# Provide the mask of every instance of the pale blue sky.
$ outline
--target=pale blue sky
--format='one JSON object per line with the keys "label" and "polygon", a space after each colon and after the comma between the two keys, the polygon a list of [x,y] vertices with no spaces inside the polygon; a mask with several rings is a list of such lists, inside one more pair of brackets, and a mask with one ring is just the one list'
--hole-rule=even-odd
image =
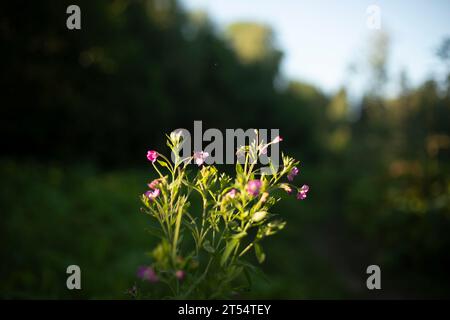
{"label": "pale blue sky", "polygon": [[329,0],[181,0],[181,4],[188,10],[199,9],[205,10],[220,29],[230,23],[243,20],[264,22],[272,26],[277,36],[277,42],[285,54],[282,67],[283,74],[291,79],[299,79],[319,86],[328,92],[333,92],[343,84],[354,86],[355,77],[350,81],[348,67],[351,62],[359,62],[364,59],[364,55],[371,33],[376,32],[367,28],[366,23],[367,16],[366,10],[369,5],[377,4],[381,10],[381,28],[389,33],[391,40],[390,68],[389,73],[392,79],[397,81],[400,70],[406,69],[413,84],[417,84],[433,73],[439,73],[441,66],[435,56],[436,48],[443,38],[450,35],[450,0],[387,0],[383,1],[351,0],[333,1]]}

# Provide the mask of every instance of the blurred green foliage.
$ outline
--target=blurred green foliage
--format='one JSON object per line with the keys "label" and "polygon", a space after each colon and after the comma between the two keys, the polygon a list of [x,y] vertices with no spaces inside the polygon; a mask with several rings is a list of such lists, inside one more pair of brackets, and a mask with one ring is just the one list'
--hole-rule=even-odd
{"label": "blurred green foliage", "polygon": [[[102,173],[89,166],[69,167],[56,166],[49,167],[33,164],[17,164],[11,161],[1,162],[1,174],[4,185],[8,185],[0,194],[2,206],[1,249],[1,273],[0,290],[2,298],[55,298],[59,297],[90,298],[122,297],[125,291],[135,280],[134,269],[142,262],[151,239],[145,232],[145,217],[139,214],[139,195],[141,191],[143,172],[129,171],[117,173]],[[72,264],[79,265],[82,271],[82,291],[69,291],[66,287],[66,268]]]}
{"label": "blurred green foliage", "polygon": [[[139,197],[145,186],[144,182],[153,178],[148,174],[154,170],[99,171],[91,166],[72,166],[68,168],[57,166],[44,166],[31,163],[18,163],[3,160],[0,165],[0,173],[4,184],[9,186],[0,193],[4,221],[1,227],[1,270],[0,292],[2,298],[129,298],[124,292],[134,284],[142,285],[135,275],[138,266],[149,262],[149,253],[158,240],[145,228],[150,225],[148,216],[141,213]],[[307,246],[291,245],[297,240],[301,222],[309,219],[294,216],[298,208],[293,200],[279,212],[291,212],[286,218],[294,221],[288,226],[286,234],[265,250],[270,254],[269,264],[265,268],[267,273],[266,277],[255,276],[254,290],[247,297],[309,298],[314,297],[341,296],[344,289],[336,278],[336,272],[330,268],[321,264],[323,258],[315,257]],[[66,287],[66,267],[72,264],[78,264],[82,271],[82,290],[69,291]]]}
{"label": "blurred green foliage", "polygon": [[[0,4],[1,73],[0,84],[2,88],[0,127],[2,139],[0,209],[2,220],[0,227],[0,296],[4,298],[123,298],[125,290],[134,284],[136,267],[146,262],[145,252],[153,247],[154,240],[145,230],[148,221],[139,211],[139,198],[151,176],[144,157],[148,148],[163,148],[164,134],[182,126],[192,130],[193,120],[202,120],[204,128],[279,128],[284,139],[282,147],[302,162],[300,180],[312,187],[306,202],[287,201],[278,208],[288,222],[287,229],[265,248],[268,258],[262,268],[270,281],[255,279],[254,288],[246,297],[278,298],[415,297],[450,297],[450,281],[450,83],[431,79],[415,89],[402,82],[402,92],[395,98],[383,98],[383,87],[386,81],[386,57],[388,37],[380,36],[381,50],[370,56],[372,81],[359,106],[352,108],[344,88],[331,97],[309,84],[283,79],[279,73],[282,52],[277,48],[270,26],[246,22],[234,23],[223,35],[202,12],[187,13],[174,1],[138,0],[105,2],[75,1],[82,10],[82,30],[68,31],[65,24],[68,1],[4,2]],[[366,266],[377,263],[382,269],[382,292],[370,292],[365,288]],[[66,267],[71,264],[81,265],[83,291],[70,291],[65,288]],[[448,66],[448,40],[439,51],[439,55]]]}

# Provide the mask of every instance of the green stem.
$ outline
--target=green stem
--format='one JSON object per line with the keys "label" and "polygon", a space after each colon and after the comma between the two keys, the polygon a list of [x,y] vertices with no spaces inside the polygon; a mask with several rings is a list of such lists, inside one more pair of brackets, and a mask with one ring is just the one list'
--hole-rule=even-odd
{"label": "green stem", "polygon": [[165,160],[168,165],[169,169],[173,175],[174,172],[174,169],[171,163],[164,155],[160,154],[158,155]]}
{"label": "green stem", "polygon": [[161,178],[163,178],[164,177],[153,162],[152,163],[152,164],[155,169],[158,173]]}
{"label": "green stem", "polygon": [[254,243],[250,243],[239,255],[239,257],[243,256],[245,253],[253,247]]}
{"label": "green stem", "polygon": [[174,264],[176,260],[177,250],[177,243],[178,241],[180,228],[182,215],[182,207],[178,209],[178,211],[175,226],[175,231],[173,240],[172,251],[172,257]]}

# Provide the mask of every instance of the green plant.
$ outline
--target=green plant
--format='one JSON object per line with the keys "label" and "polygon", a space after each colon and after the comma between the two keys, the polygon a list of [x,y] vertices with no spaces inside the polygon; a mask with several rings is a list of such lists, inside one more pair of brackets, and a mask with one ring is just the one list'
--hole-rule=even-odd
{"label": "green plant", "polygon": [[[283,229],[286,223],[270,210],[282,198],[276,197],[276,190],[282,189],[291,195],[297,189],[297,199],[304,200],[309,189],[307,185],[298,188],[283,180],[285,176],[292,182],[298,173],[298,161],[282,154],[282,165],[278,171],[272,162],[268,163],[272,169],[272,175],[263,174],[256,160],[262,153],[266,153],[269,145],[283,141],[279,136],[268,144],[258,143],[258,132],[256,138],[251,144],[238,149],[238,153],[245,158],[244,164],[236,162],[236,176],[233,178],[224,173],[220,173],[214,165],[204,165],[204,160],[209,155],[205,152],[195,152],[192,157],[181,159],[178,154],[183,141],[181,133],[172,133],[168,138],[167,144],[172,151],[173,163],[163,155],[153,150],[148,152],[147,157],[160,177],[149,183],[149,191],[142,195],[143,211],[154,219],[158,224],[151,231],[161,240],[151,253],[152,265],[138,268],[138,277],[150,283],[152,288],[164,286],[167,290],[163,289],[156,293],[170,298],[225,298],[249,287],[251,283],[251,276],[257,269],[243,258],[253,250],[260,264],[266,259],[261,241]],[[201,168],[195,173],[188,172],[188,165],[193,160]],[[197,198],[199,203],[198,209],[193,204]]]}

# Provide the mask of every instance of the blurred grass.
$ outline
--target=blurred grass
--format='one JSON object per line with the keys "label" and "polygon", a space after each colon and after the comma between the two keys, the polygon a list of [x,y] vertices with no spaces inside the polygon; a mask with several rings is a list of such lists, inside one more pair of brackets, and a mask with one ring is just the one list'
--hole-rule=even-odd
{"label": "blurred grass", "polygon": [[[2,223],[0,297],[6,298],[126,298],[124,291],[136,282],[135,273],[136,267],[147,260],[145,253],[154,247],[154,239],[144,231],[149,219],[139,212],[140,204],[138,197],[145,189],[145,184],[150,178],[151,170],[135,170],[102,172],[89,165],[78,165],[69,167],[40,165],[31,163],[17,163],[3,159],[0,163],[0,174],[3,184],[1,199]],[[257,278],[252,291],[244,296],[248,298],[307,298],[346,297],[347,293],[340,278],[328,261],[313,252],[304,231],[311,226],[311,220],[306,213],[307,202],[300,203],[291,198],[277,208],[289,222],[285,231],[265,242],[268,259],[262,266],[268,280]],[[66,290],[66,267],[72,264],[80,265],[82,272],[82,290]]]}

